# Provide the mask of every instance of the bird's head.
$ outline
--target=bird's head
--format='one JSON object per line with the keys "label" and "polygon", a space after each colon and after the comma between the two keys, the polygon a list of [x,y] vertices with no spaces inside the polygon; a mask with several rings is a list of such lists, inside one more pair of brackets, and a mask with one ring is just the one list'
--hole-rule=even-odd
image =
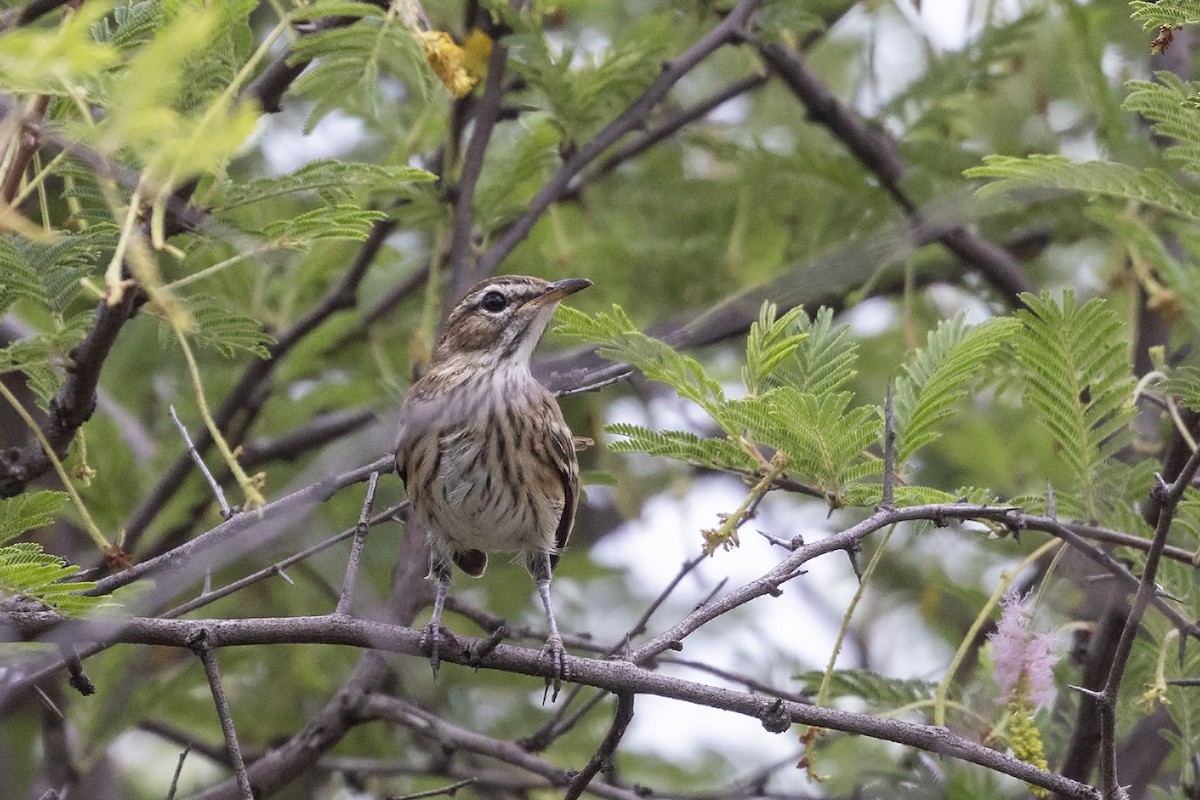
{"label": "bird's head", "polygon": [[470,289],[451,312],[434,352],[431,366],[468,357],[479,366],[507,361],[527,365],[558,304],[564,297],[593,285],[589,279],[573,278],[550,282],[531,276],[500,276],[483,281]]}

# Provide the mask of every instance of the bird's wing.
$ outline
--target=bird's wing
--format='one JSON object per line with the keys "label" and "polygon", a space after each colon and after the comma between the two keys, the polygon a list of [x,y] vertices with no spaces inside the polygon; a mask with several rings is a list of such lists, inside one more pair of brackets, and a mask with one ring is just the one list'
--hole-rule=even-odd
{"label": "bird's wing", "polygon": [[566,546],[573,524],[577,508],[579,479],[578,466],[572,434],[560,418],[559,424],[551,426],[550,443],[550,451],[556,472],[561,482],[564,500],[562,513],[556,531],[555,544],[558,551]]}

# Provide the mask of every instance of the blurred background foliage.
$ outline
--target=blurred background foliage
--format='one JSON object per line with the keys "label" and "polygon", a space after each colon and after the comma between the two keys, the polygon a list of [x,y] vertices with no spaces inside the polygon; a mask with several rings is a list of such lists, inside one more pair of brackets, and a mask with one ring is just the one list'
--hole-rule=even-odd
{"label": "blurred background foliage", "polygon": [[[56,135],[8,188],[0,249],[4,381],[31,412],[46,413],[70,352],[92,326],[98,297],[122,293],[121,255],[148,296],[103,363],[100,409],[74,442],[66,466],[97,529],[136,561],[163,552],[221,521],[208,489],[191,470],[177,487],[166,478],[184,451],[167,406],[197,435],[204,422],[180,342],[193,342],[207,403],[216,408],[249,373],[260,376],[232,411],[224,432],[269,499],[385,453],[399,400],[429,354],[447,299],[455,195],[483,86],[456,100],[429,68],[411,28],[413,4],[87,0],[16,27],[27,1],[4,0],[0,60],[6,174],[11,174],[24,117]],[[500,271],[595,281],[570,304],[593,317],[618,304],[632,325],[664,338],[707,328],[688,352],[736,400],[749,330],[763,305],[829,307],[857,348],[857,367],[844,386],[856,407],[877,407],[943,319],[969,329],[1023,305],[985,269],[932,240],[957,229],[1007,249],[1041,304],[1104,298],[1106,316],[1080,315],[1081,353],[1102,346],[1119,375],[1081,374],[1080,408],[1101,380],[1121,404],[1152,367],[1192,362],[1199,299],[1193,187],[1200,130],[1188,27],[1159,55],[1125,3],[1062,0],[764,1],[746,44],[722,47],[683,77],[642,125],[584,171],[503,262]],[[427,0],[422,24],[464,40],[480,18],[506,28],[504,94],[475,192],[473,254],[494,246],[563,163],[634,102],[671,62],[714,27],[734,4],[696,0],[571,0],[518,4]],[[638,378],[562,401],[574,431],[599,443],[582,454],[586,499],[555,587],[563,630],[616,643],[747,490],[737,476],[608,448],[610,423],[719,435],[715,421],[662,385]],[[1003,358],[976,357],[977,374],[906,469],[904,481],[956,496],[977,490],[1038,512],[1057,506],[1061,514],[1148,536],[1135,511],[1171,434],[1170,420],[1150,406],[1118,442],[1105,415],[1084,419],[1106,464],[1079,466],[1027,396],[1020,371],[1049,350],[1030,337]],[[833,733],[807,748],[823,785],[791,767],[803,750],[794,733],[772,738],[756,726],[647,698],[618,759],[618,776],[667,796],[1017,797],[1026,788],[975,768]],[[1005,538],[971,529],[903,528],[891,537],[849,623],[837,667],[848,670],[829,702],[889,711],[927,698],[1003,575],[1046,540],[1037,534]],[[86,662],[99,695],[83,699],[55,689],[84,796],[163,797],[181,741],[221,744],[202,669],[187,653],[118,646]],[[796,693],[814,692],[857,581],[847,560],[828,557],[784,595],[729,614],[689,640],[686,657]],[[299,729],[342,682],[358,654],[324,646],[223,650],[222,666],[244,749],[256,754]],[[1166,743],[1134,794],[1181,798],[1195,782],[1196,690],[1165,688],[1167,705],[1136,705],[1171,640],[1165,620],[1151,614],[1126,676],[1120,733],[1124,747],[1150,731]],[[532,734],[553,713],[527,678],[447,667],[435,685],[423,660],[396,658],[393,689],[471,729],[511,739]],[[441,786],[435,749],[409,731],[361,725],[284,797],[379,797]],[[754,532],[814,538],[853,524],[871,498],[831,512],[823,499],[776,491],[743,530],[741,548],[719,551],[686,581],[649,623],[658,632],[721,585],[761,575],[779,556]],[[1078,564],[1041,560],[1016,583],[1039,593],[1037,624],[1060,631],[1060,686],[1081,682],[1090,632],[1115,600]],[[196,613],[217,617],[320,614],[335,603],[346,551],[339,546]],[[893,183],[817,120],[762,56],[773,45],[795,54],[903,169]],[[11,797],[34,796],[46,775],[44,701],[26,692],[0,722],[0,769]],[[363,494],[355,487],[337,493],[314,517],[210,572],[219,586],[354,524]],[[952,679],[954,729],[982,739],[999,718],[980,637]],[[479,582],[457,581],[456,596],[507,620],[535,622],[538,610],[518,568],[500,565]],[[369,615],[386,594],[403,527],[380,526],[369,538],[358,609]],[[72,564],[93,567],[101,556],[70,506],[30,538]],[[295,327],[376,243],[354,303],[294,340]],[[1065,689],[1040,717],[1052,770],[1063,767],[1080,699]],[[610,721],[597,710],[547,751],[552,761],[576,769],[588,760]],[[287,44],[303,75],[263,114],[261,75]],[[281,438],[342,414],[356,421],[314,449],[272,451]],[[1197,618],[1192,566],[1172,562],[1160,582]],[[187,792],[211,784],[224,770],[194,750],[182,775]],[[1199,549],[1197,508],[1185,506],[1174,546]],[[561,378],[581,337],[573,314],[574,339],[547,337]],[[687,124],[630,158],[621,149],[677,118]],[[0,413],[6,447],[27,442],[26,425],[5,406]],[[1167,677],[1195,674],[1195,648],[1166,660]],[[186,232],[169,223],[182,198],[203,214]],[[692,119],[686,111],[741,81],[743,90]],[[391,762],[394,771],[345,768],[351,754]],[[402,497],[395,476],[382,478],[380,508]],[[38,653],[4,644],[5,671]],[[1185,379],[1176,389],[1186,403],[1200,395]],[[866,460],[879,458],[877,432],[867,437]],[[450,616],[454,630],[477,632],[464,617]],[[321,27],[331,15],[349,15],[352,24]],[[61,487],[50,475],[29,490]]]}

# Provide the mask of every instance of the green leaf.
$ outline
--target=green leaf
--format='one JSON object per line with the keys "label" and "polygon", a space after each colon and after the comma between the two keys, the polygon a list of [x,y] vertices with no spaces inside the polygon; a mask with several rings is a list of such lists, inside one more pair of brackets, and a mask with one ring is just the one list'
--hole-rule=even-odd
{"label": "green leaf", "polygon": [[1165,172],[1155,169],[1139,169],[1124,163],[1110,162],[1075,162],[1061,156],[1036,155],[1026,158],[1003,156],[986,156],[983,165],[963,171],[965,176],[997,179],[977,190],[982,197],[1026,187],[1046,186],[1139,202],[1194,220],[1200,220],[1200,195],[1178,183]]}
{"label": "green leaf", "polygon": [[1193,175],[1200,174],[1200,109],[1193,101],[1199,91],[1196,84],[1182,80],[1171,72],[1160,71],[1155,73],[1157,82],[1139,81],[1128,81],[1126,85],[1128,92],[1123,108],[1141,115],[1152,122],[1154,131],[1161,136],[1170,137],[1173,141],[1165,147],[1164,154],[1178,163],[1181,169]]}
{"label": "green leaf", "polygon": [[794,354],[801,342],[807,337],[807,333],[794,331],[797,319],[804,314],[802,307],[797,306],[780,318],[776,318],[777,310],[774,304],[764,303],[760,310],[759,319],[752,325],[747,338],[746,355],[746,365],[742,370],[744,384],[750,394],[757,394],[766,387],[766,383],[781,362]]}
{"label": "green leaf", "polygon": [[93,226],[79,233],[62,232],[50,242],[34,242],[15,235],[0,236],[0,309],[6,309],[19,299],[27,299],[54,313],[61,313],[81,290],[80,278],[99,269],[99,260],[103,251],[114,246],[117,240],[117,228],[109,224]]}
{"label": "green leaf", "polygon": [[695,466],[711,469],[755,472],[759,465],[746,451],[726,438],[702,438],[690,433],[679,431],[656,431],[640,426],[623,423],[605,425],[604,431],[616,435],[626,437],[625,441],[610,442],[609,450],[613,452],[638,452],[675,459]]}
{"label": "green leaf", "polygon": [[41,545],[33,542],[6,543],[31,530],[50,524],[67,503],[68,495],[62,492],[40,491],[0,500],[0,597],[22,596],[38,601],[63,614],[78,615],[110,601],[104,597],[82,597],[77,593],[94,588],[94,582],[63,582],[78,572],[79,568],[43,551]]}
{"label": "green leaf", "polygon": [[1160,383],[1155,387],[1161,392],[1175,396],[1180,403],[1193,411],[1200,411],[1200,368],[1193,366],[1185,366],[1172,371],[1168,378]]}
{"label": "green leaf", "polygon": [[282,246],[300,248],[305,248],[314,241],[335,239],[366,240],[372,225],[388,216],[382,211],[364,209],[352,204],[336,204],[315,209],[289,218],[269,222],[263,226],[262,233],[269,238],[281,240]]}
{"label": "green leaf", "polygon": [[423,169],[407,166],[388,166],[364,163],[345,162],[334,159],[325,159],[312,162],[287,175],[266,177],[225,185],[218,206],[223,211],[296,193],[309,192],[317,195],[327,205],[350,204],[361,189],[371,195],[395,193],[400,184],[433,181],[438,177]]}
{"label": "green leaf", "polygon": [[1016,333],[1020,323],[1010,318],[996,318],[973,328],[967,328],[964,315],[960,314],[951,320],[941,322],[935,330],[929,333],[926,347],[916,352],[896,383],[895,406],[895,426],[898,444],[896,465],[902,465],[920,448],[939,438],[938,424],[954,414],[954,405],[967,395],[969,386],[993,353]]}
{"label": "green leaf", "polygon": [[66,505],[69,499],[65,492],[45,491],[38,491],[0,500],[0,546],[26,532],[50,524],[55,514],[59,513]]}
{"label": "green leaf", "polygon": [[560,307],[558,313],[561,321],[557,331],[565,336],[597,344],[597,353],[607,359],[627,363],[643,372],[647,378],[669,385],[682,397],[691,400],[707,410],[725,401],[725,394],[719,382],[708,375],[698,361],[677,352],[666,343],[648,336],[638,330],[619,306],[614,305],[611,314],[600,313],[592,317],[569,307]]}
{"label": "green leaf", "polygon": [[58,95],[77,93],[83,98],[89,94],[84,87],[92,82],[95,76],[116,63],[119,57],[115,47],[93,40],[91,26],[107,13],[106,3],[83,3],[64,19],[63,24],[49,28],[27,27],[6,31],[0,38],[0,85],[10,94],[32,93]]}
{"label": "green leaf", "polygon": [[[192,320],[191,333],[197,343],[215,348],[225,357],[232,357],[238,349],[246,351],[265,359],[271,356],[266,346],[274,343],[274,339],[263,331],[261,323],[252,317],[233,311],[228,307],[228,303],[220,298],[203,295],[196,295],[186,299],[184,305]],[[163,335],[168,335],[171,330],[167,322],[162,322]]]}
{"label": "green leaf", "polygon": [[1072,472],[1084,512],[1088,518],[1097,519],[1105,501],[1101,488],[1106,460],[1122,445],[1134,412],[1132,401],[1133,382],[1126,356],[1128,346],[1120,318],[1098,298],[1078,306],[1073,291],[1064,291],[1060,302],[1053,301],[1048,294],[1021,296],[1028,309],[1016,312],[1022,326],[1012,343],[1025,378],[1024,398],[1054,439],[1060,457]]}
{"label": "green leaf", "polygon": [[1163,26],[1175,28],[1190,24],[1200,23],[1200,0],[1156,0],[1152,2],[1145,0],[1133,0],[1130,4],[1132,10],[1130,17],[1143,23],[1143,30],[1149,30]]}
{"label": "green leaf", "polygon": [[796,347],[793,359],[783,359],[768,382],[773,385],[787,385],[808,393],[819,395],[838,390],[854,378],[857,359],[857,343],[850,339],[848,325],[833,325],[833,309],[821,307],[814,320],[800,314],[794,318],[794,334],[803,337]]}
{"label": "green leaf", "polygon": [[319,121],[333,109],[339,108],[370,117],[378,117],[380,95],[378,88],[384,76],[400,77],[409,91],[422,97],[428,96],[436,78],[426,64],[422,49],[398,17],[384,17],[384,9],[357,3],[357,8],[363,12],[363,18],[348,26],[311,32],[291,43],[291,64],[313,63],[292,85],[291,93],[314,102],[302,129],[305,134],[311,133]]}
{"label": "green leaf", "polygon": [[[827,693],[828,699],[851,697],[863,700],[871,711],[890,710],[932,699],[937,688],[938,682],[918,679],[900,679],[887,676],[865,669],[844,669],[831,672]],[[823,681],[824,673],[817,671],[809,671],[796,676],[806,693],[815,694]]]}

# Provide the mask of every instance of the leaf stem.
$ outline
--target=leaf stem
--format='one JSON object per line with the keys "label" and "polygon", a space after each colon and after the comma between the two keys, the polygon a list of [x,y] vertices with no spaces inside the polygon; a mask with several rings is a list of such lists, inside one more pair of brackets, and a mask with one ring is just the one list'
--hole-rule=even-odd
{"label": "leaf stem", "polygon": [[201,376],[192,350],[188,342],[186,332],[176,326],[175,331],[187,362],[200,414],[213,440],[227,465],[237,481],[245,496],[244,511],[265,506],[266,500],[251,478],[243,470],[212,416],[205,397]]}
{"label": "leaf stem", "polygon": [[85,529],[102,553],[108,554],[114,551],[113,546],[103,534],[91,516],[69,477],[62,463],[36,422],[20,402],[4,383],[0,381],[0,393],[36,436],[69,496],[79,513]]}

